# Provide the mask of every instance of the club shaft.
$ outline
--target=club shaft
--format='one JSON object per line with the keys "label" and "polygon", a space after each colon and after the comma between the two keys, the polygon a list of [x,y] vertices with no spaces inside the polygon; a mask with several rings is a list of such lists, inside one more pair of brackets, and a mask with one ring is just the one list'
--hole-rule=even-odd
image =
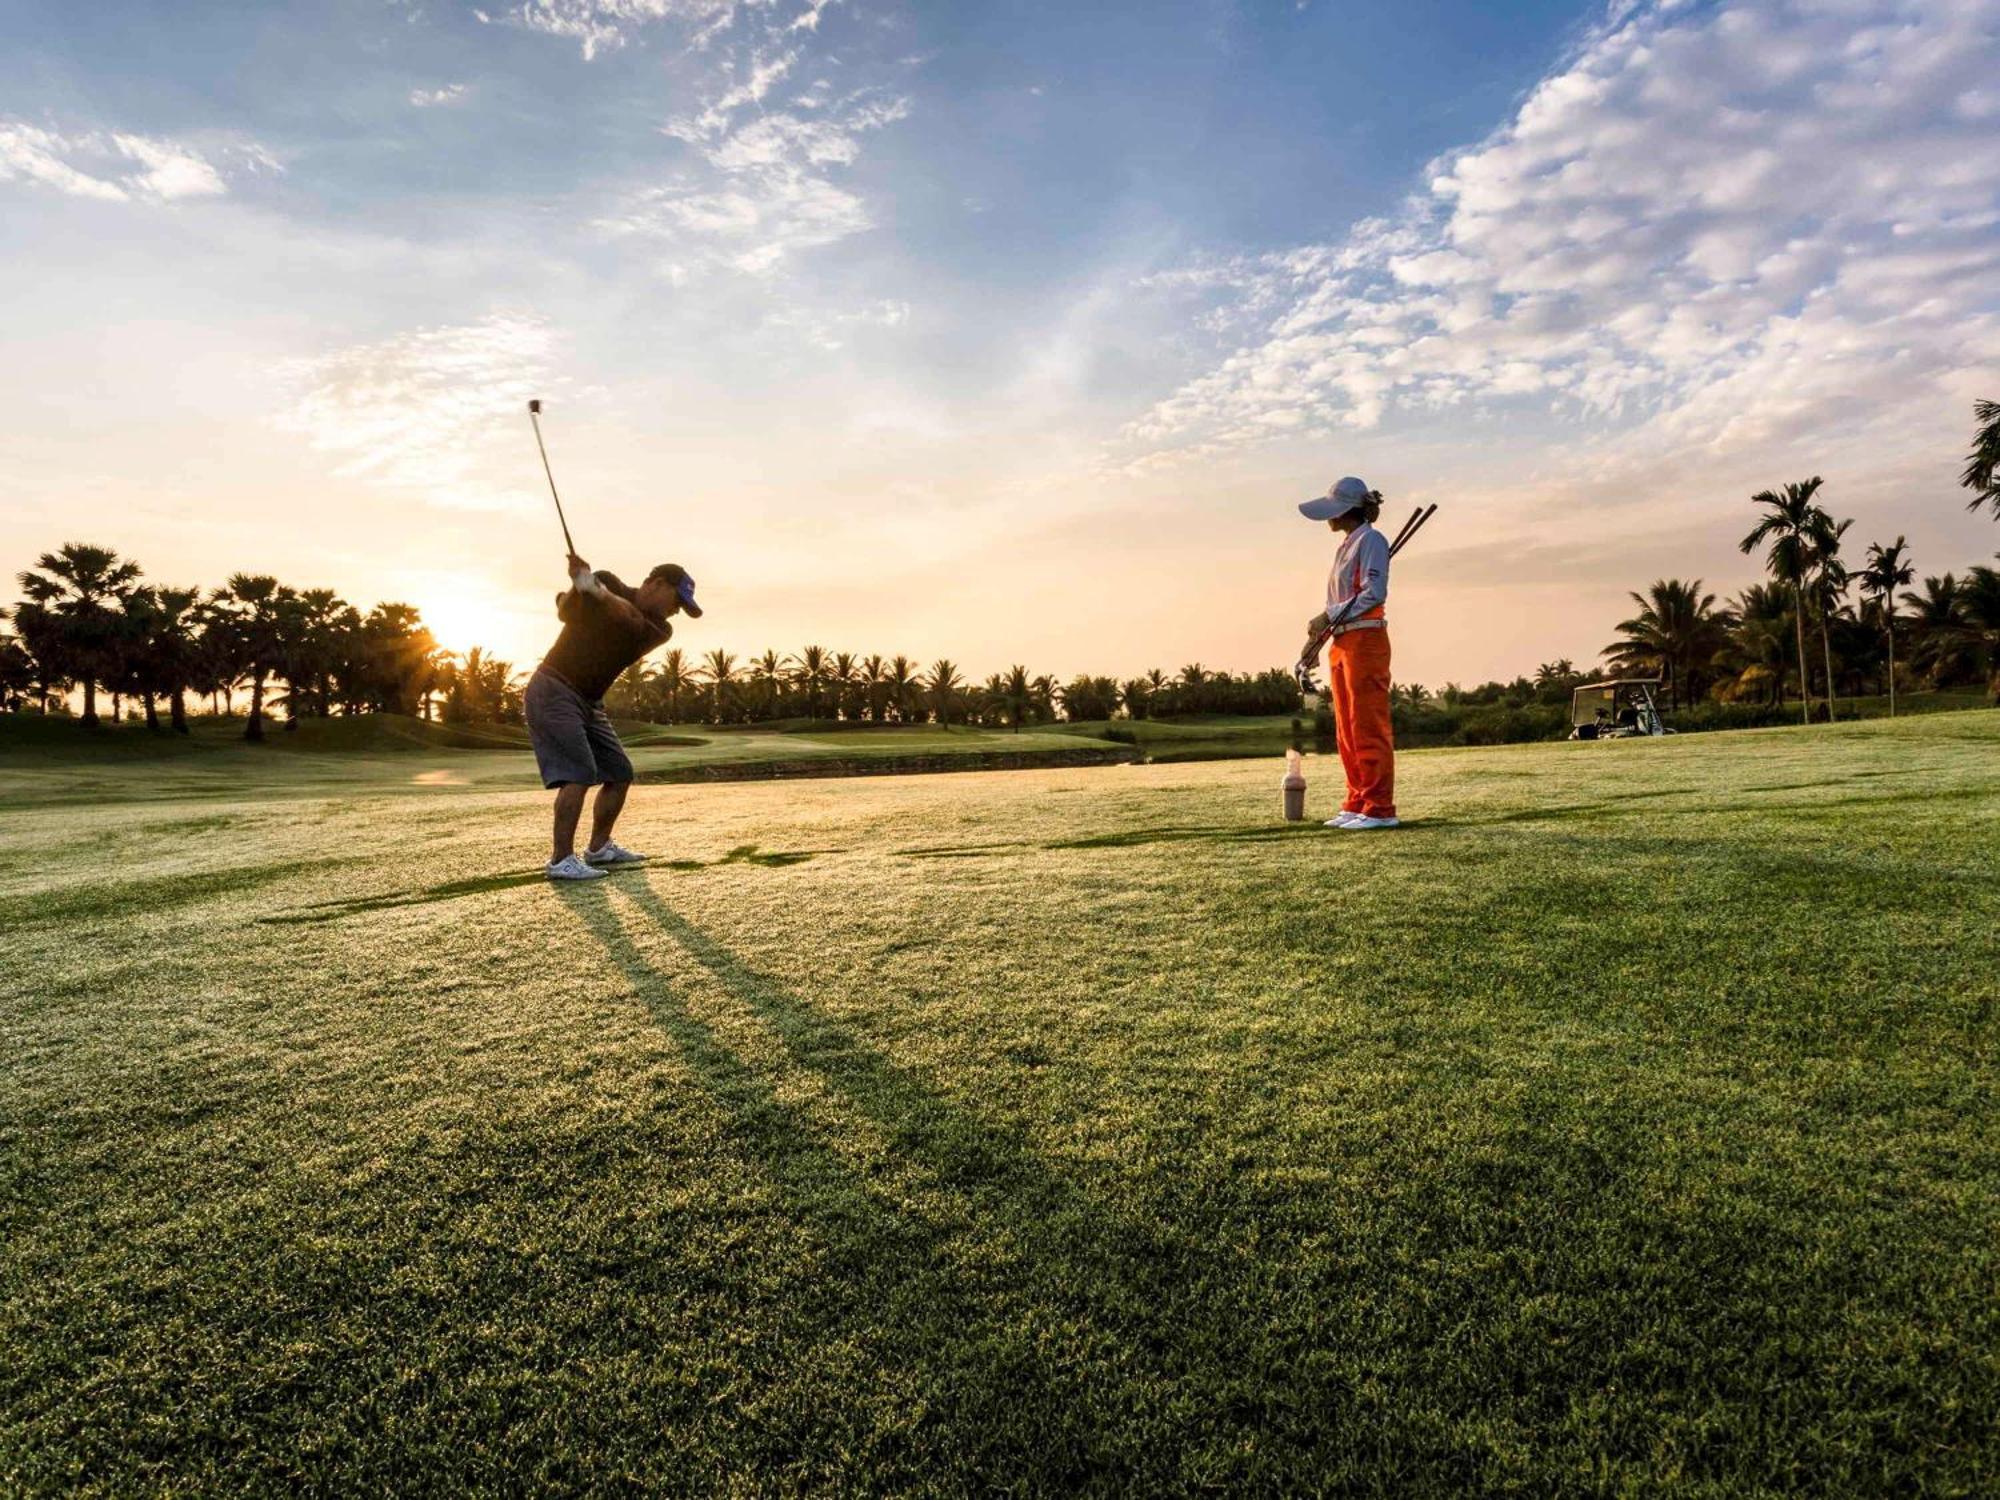
{"label": "club shaft", "polygon": [[1396,548],[1400,546],[1417,524],[1423,512],[1423,507],[1419,506],[1403,524],[1391,543],[1392,555]]}
{"label": "club shaft", "polygon": [[1427,508],[1420,511],[1405,528],[1392,545],[1390,551],[1392,557],[1405,545],[1435,512],[1438,506],[1434,503]]}
{"label": "club shaft", "polygon": [[575,548],[569,532],[540,429],[538,415],[531,411],[530,415],[540,453],[565,540],[566,547],[570,555],[575,555]]}

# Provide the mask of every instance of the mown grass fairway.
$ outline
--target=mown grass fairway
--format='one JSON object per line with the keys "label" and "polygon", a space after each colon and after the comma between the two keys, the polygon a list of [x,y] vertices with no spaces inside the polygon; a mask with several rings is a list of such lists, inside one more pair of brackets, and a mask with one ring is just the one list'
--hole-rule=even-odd
{"label": "mown grass fairway", "polygon": [[[1276,761],[637,790],[626,826],[652,868],[560,892],[539,880],[546,798],[452,779],[453,755],[227,792],[196,762],[12,760],[0,775],[0,1489],[393,1492],[469,1487],[788,1491],[1993,1493],[2000,1471],[2000,1136],[1994,1118],[2000,988],[2000,713],[1824,729],[1410,754],[1400,769],[1407,830],[1352,836],[1276,824]],[[1316,761],[1312,806],[1331,812],[1334,768]]]}

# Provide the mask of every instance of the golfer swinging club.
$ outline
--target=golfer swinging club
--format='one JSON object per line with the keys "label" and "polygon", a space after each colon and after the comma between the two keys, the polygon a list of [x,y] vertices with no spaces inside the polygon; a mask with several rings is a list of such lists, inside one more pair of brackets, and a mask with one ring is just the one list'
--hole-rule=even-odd
{"label": "golfer swinging club", "polygon": [[[601,878],[608,867],[641,863],[645,857],[613,843],[612,833],[635,772],[602,705],[603,696],[622,671],[671,638],[670,617],[683,611],[699,619],[693,579],[676,563],[656,566],[635,592],[609,572],[596,572],[572,551],[567,560],[572,586],[555,601],[563,629],[524,689],[524,714],[543,784],[556,792],[552,853],[546,872],[553,881]],[[597,785],[589,845],[580,857],[573,846],[587,787]]]}
{"label": "golfer swinging club", "polygon": [[1326,521],[1330,529],[1344,535],[1328,580],[1326,610],[1307,621],[1308,638],[1331,628],[1328,651],[1329,693],[1335,717],[1338,750],[1348,785],[1341,812],[1324,826],[1356,831],[1398,827],[1394,798],[1394,750],[1390,711],[1391,659],[1385,614],[1391,548],[1388,539],[1371,525],[1379,516],[1382,497],[1356,477],[1344,477],[1325,494],[1301,503],[1298,510],[1307,518]]}

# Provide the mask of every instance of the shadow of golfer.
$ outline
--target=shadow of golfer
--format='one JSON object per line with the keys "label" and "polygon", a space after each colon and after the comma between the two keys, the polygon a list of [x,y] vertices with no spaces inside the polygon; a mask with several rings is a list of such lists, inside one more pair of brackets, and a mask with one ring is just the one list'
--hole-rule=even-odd
{"label": "shadow of golfer", "polygon": [[[866,1346],[878,1367],[900,1369],[900,1385],[966,1467],[1064,1489],[1101,1482],[1175,1486],[1180,1439],[1213,1441],[1215,1428],[1239,1425],[1212,1409],[1188,1409],[1180,1434],[1160,1414],[1179,1389],[1229,1380],[1249,1356],[1223,1316],[1189,1289],[1231,1287],[1241,1267],[1197,1234],[1174,1236],[1110,1208],[1033,1151],[1020,1128],[987,1119],[945,1097],[675,912],[646,883],[631,880],[563,894],[729,1117],[731,1138],[776,1181],[795,1220],[826,1246],[825,1275],[789,1289],[831,1338]],[[621,906],[634,910],[768,1025],[794,1066],[811,1071],[877,1125],[909,1180],[871,1176],[780,1095],[766,1069],[746,1062],[700,1017],[619,916]]]}

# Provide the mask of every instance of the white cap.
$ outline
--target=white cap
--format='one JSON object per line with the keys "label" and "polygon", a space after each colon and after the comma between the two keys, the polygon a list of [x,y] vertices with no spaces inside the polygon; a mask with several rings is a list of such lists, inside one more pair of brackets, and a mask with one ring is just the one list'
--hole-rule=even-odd
{"label": "white cap", "polygon": [[1362,507],[1371,499],[1373,493],[1365,482],[1355,476],[1340,478],[1323,496],[1316,496],[1300,504],[1298,508],[1301,514],[1310,519],[1323,521],[1337,518]]}

